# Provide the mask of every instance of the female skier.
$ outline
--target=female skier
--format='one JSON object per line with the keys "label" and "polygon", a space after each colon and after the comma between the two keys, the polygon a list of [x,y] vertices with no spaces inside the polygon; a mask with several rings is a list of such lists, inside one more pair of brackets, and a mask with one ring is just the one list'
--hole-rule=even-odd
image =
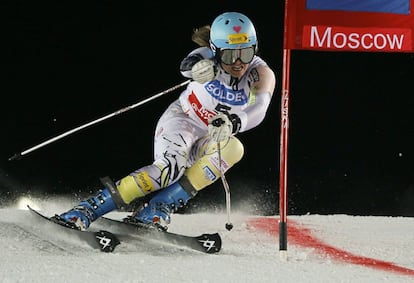
{"label": "female skier", "polygon": [[165,229],[170,222],[170,214],[183,206],[200,191],[220,178],[220,173],[225,172],[242,158],[244,151],[243,145],[235,135],[240,132],[245,132],[259,125],[264,119],[274,91],[276,81],[274,73],[265,62],[257,55],[258,45],[255,28],[249,17],[237,12],[227,12],[217,16],[211,25],[194,30],[192,40],[201,46],[188,54],[181,63],[180,70],[184,77],[192,79],[180,96],[167,108],[158,121],[154,136],[154,161],[149,165],[140,168],[114,183],[108,178],[103,179],[104,188],[97,195],[84,200],[67,212],[53,216],[54,220],[66,222],[76,229],[85,230],[94,220],[111,211],[125,207],[134,200],[150,194],[154,195],[147,205],[133,214],[129,218],[140,223],[157,225]]}

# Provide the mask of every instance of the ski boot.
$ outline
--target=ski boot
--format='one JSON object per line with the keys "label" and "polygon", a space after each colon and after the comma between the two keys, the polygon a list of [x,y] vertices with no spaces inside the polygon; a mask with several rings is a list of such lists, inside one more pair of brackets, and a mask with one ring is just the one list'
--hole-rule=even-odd
{"label": "ski boot", "polygon": [[170,215],[171,213],[175,212],[180,208],[186,205],[188,201],[197,193],[192,189],[190,193],[186,190],[177,182],[163,189],[159,192],[150,200],[148,204],[134,215],[130,216],[126,221],[131,222],[135,222],[141,223],[147,225],[151,225],[155,226],[158,230],[167,230],[167,225],[171,222]]}
{"label": "ski boot", "polygon": [[71,228],[81,230],[85,230],[89,227],[91,223],[101,216],[118,208],[115,203],[109,190],[106,188],[99,191],[99,193],[95,196],[82,201],[76,206],[67,212],[62,214],[53,216],[52,220],[62,225],[67,226]]}

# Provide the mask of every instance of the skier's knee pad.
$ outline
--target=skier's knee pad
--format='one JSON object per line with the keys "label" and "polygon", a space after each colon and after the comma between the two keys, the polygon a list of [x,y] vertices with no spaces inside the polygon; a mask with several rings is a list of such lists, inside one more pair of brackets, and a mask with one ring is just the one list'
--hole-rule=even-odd
{"label": "skier's knee pad", "polygon": [[[184,173],[188,180],[196,191],[200,191],[220,178],[220,167],[217,143],[210,142],[206,151],[207,153],[198,160],[189,168]],[[243,145],[236,137],[232,136],[228,141],[224,141],[220,143],[221,161],[221,166],[223,173],[225,172],[235,164],[240,161],[244,154],[244,149]]]}
{"label": "skier's knee pad", "polygon": [[131,203],[135,199],[141,198],[156,190],[153,185],[150,177],[146,171],[142,171],[134,175],[129,175],[123,178],[117,182],[114,190],[118,194],[121,199],[123,203],[127,204]]}

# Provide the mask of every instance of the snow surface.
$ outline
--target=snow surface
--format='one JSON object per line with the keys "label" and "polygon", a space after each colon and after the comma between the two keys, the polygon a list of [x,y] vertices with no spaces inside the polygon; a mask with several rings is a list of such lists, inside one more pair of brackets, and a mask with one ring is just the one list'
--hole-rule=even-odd
{"label": "snow surface", "polygon": [[[376,217],[341,215],[300,215],[288,217],[288,245],[286,262],[280,258],[278,234],[277,216],[256,216],[233,211],[231,217],[234,228],[230,231],[225,230],[228,215],[224,212],[184,214],[174,214],[168,231],[192,235],[216,232],[221,234],[223,242],[222,250],[217,254],[208,254],[159,243],[152,240],[134,243],[124,243],[118,246],[113,253],[100,252],[73,238],[68,238],[61,230],[46,229],[43,222],[23,209],[26,204],[30,204],[48,215],[59,213],[70,207],[69,201],[60,199],[43,201],[26,199],[12,206],[0,208],[0,252],[0,282],[181,282],[199,282],[203,283],[230,282],[368,282],[414,282],[414,218],[406,217]],[[107,215],[113,218],[123,218],[126,213],[114,212]]]}

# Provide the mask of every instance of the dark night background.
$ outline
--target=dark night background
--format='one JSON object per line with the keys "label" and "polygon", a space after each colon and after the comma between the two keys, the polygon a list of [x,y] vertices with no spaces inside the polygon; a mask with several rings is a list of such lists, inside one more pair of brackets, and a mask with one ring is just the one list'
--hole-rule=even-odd
{"label": "dark night background", "polygon": [[[277,73],[278,85],[265,123],[253,130],[239,135],[245,146],[245,158],[226,174],[230,186],[234,206],[246,205],[248,209],[265,214],[278,214],[279,170],[280,96],[282,71],[283,1],[223,1],[185,3],[152,1],[49,1],[12,1],[1,4],[2,32],[1,134],[0,167],[0,202],[7,203],[22,195],[68,195],[78,199],[100,189],[99,177],[109,176],[116,180],[138,168],[152,162],[152,137],[156,121],[167,105],[179,95],[178,90],[137,108],[83,130],[28,154],[18,161],[8,161],[9,157],[71,129],[154,95],[183,81],[178,69],[181,59],[196,46],[191,40],[192,29],[211,23],[218,14],[227,11],[242,11],[254,21],[258,33],[260,54]],[[414,216],[414,131],[412,127],[414,102],[413,87],[414,59],[412,54],[361,53],[341,53],[293,51],[292,55],[288,173],[289,214],[315,214],[342,213],[358,215],[395,215]],[[192,207],[222,207],[225,203],[223,186],[220,181],[198,194],[192,202]]]}

